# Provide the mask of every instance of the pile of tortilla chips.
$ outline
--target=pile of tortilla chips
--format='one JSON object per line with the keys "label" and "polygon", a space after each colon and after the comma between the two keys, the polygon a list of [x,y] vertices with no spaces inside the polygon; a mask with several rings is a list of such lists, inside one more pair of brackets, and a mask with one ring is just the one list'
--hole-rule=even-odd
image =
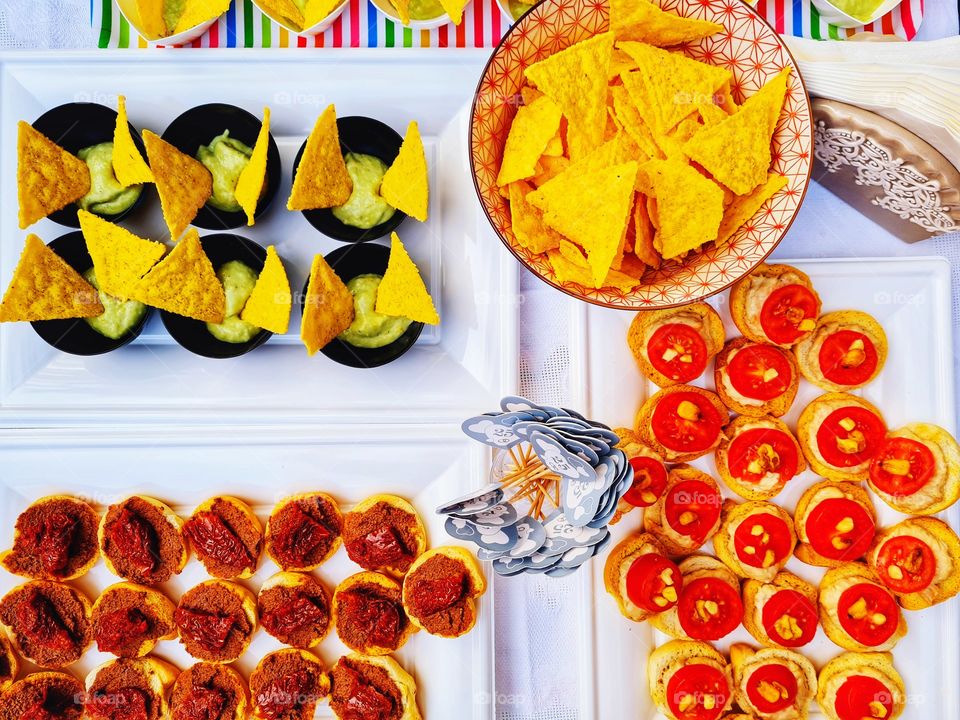
{"label": "pile of tortilla chips", "polygon": [[674,46],[723,32],[721,24],[675,16],[647,0],[611,0],[611,31],[587,39],[526,68],[521,107],[517,111],[506,140],[497,182],[510,204],[513,232],[517,242],[531,253],[546,255],[558,282],[628,292],[640,285],[643,274],[663,261],[678,260],[712,242],[723,244],[786,183],[786,178],[771,172],[771,144],[787,91],[789,66],[738,107],[731,94],[733,75],[726,69],[690,59]]}

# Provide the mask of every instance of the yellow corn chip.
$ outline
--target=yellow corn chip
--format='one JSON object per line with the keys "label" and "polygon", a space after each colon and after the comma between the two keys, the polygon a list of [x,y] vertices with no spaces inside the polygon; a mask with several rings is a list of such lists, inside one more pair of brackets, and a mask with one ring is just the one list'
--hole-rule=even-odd
{"label": "yellow corn chip", "polygon": [[340,0],[307,0],[303,13],[303,29],[308,29],[318,24],[333,12],[340,3]]}
{"label": "yellow corn chip", "polygon": [[147,39],[154,40],[168,35],[168,31],[163,16],[164,0],[136,0],[136,6],[140,22],[140,28],[147,35]]}
{"label": "yellow corn chip", "polygon": [[669,137],[683,143],[691,138],[703,127],[699,121],[698,114],[691,114],[685,118],[675,127],[668,133]]}
{"label": "yellow corn chip", "polygon": [[786,66],[772,79],[759,89],[756,93],[746,100],[743,107],[754,104],[760,104],[766,106],[768,110],[768,134],[772,137],[776,129],[783,106],[789,80],[789,76],[792,70],[791,66]]}
{"label": "yellow corn chip", "polygon": [[617,119],[624,129],[649,158],[662,158],[664,155],[657,144],[652,132],[639,113],[625,86],[621,85],[611,87],[610,90],[614,105],[614,110]]}
{"label": "yellow corn chip", "polygon": [[640,284],[639,280],[615,270],[610,270],[600,285],[595,284],[591,270],[573,262],[562,254],[560,249],[548,251],[547,255],[555,274],[557,282],[561,284],[574,283],[586,288],[601,287],[612,287],[628,293]]}
{"label": "yellow corn chip", "polygon": [[244,211],[247,217],[247,226],[253,226],[255,219],[255,213],[266,181],[267,159],[270,137],[270,108],[265,106],[263,120],[250,159],[239,175],[234,191],[235,198]]}
{"label": "yellow corn chip", "polygon": [[162,213],[173,240],[177,240],[212,194],[212,176],[203,164],[174,147],[149,130],[143,130],[143,137],[151,169],[161,203]]}
{"label": "yellow corn chip", "polygon": [[557,248],[562,256],[573,264],[585,270],[590,270],[590,266],[587,257],[579,247],[573,243],[567,240],[562,240]]}
{"label": "yellow corn chip", "polygon": [[716,104],[722,108],[728,115],[733,115],[738,111],[739,106],[733,98],[730,84],[728,81],[721,90],[718,98],[715,98]]}
{"label": "yellow corn chip", "polygon": [[712,102],[706,102],[699,104],[698,109],[699,113],[704,125],[709,126],[715,125],[728,117],[727,111]]}
{"label": "yellow corn chip", "polygon": [[717,241],[718,244],[724,243],[758,211],[766,202],[770,198],[787,184],[787,178],[776,173],[770,173],[766,182],[761,185],[748,195],[735,197],[725,211],[723,219],[720,225]]}
{"label": "yellow corn chip", "polygon": [[723,30],[723,25],[694,18],[685,18],[662,10],[647,0],[610,0],[610,27],[618,40],[629,40],[645,42],[660,47],[665,47],[693,41],[712,35]]}
{"label": "yellow corn chip", "polygon": [[287,206],[288,210],[305,210],[335,207],[346,203],[352,191],[352,181],[347,170],[340,147],[335,108],[331,103],[317,120],[308,140],[296,172]]}
{"label": "yellow corn chip", "polygon": [[552,139],[559,132],[561,117],[560,109],[553,100],[546,96],[542,96],[529,105],[520,106],[511,125],[504,149],[503,158],[497,180],[498,185],[506,185],[521,179],[529,178],[536,173],[536,164]]}
{"label": "yellow corn chip", "polygon": [[529,85],[525,85],[521,87],[520,92],[524,105],[530,105],[539,98],[545,96],[539,90]]}
{"label": "yellow corn chip", "polygon": [[448,14],[455,25],[460,25],[463,18],[463,9],[469,0],[440,0],[440,3],[446,13]]}
{"label": "yellow corn chip", "polygon": [[19,209],[19,227],[24,229],[40,219],[83,197],[90,191],[90,173],[86,163],[57,145],[24,121],[18,122],[17,165],[17,178]]}
{"label": "yellow corn chip", "polygon": [[0,303],[0,322],[32,321],[100,316],[104,311],[96,289],[84,280],[81,275],[62,259],[37,236],[29,234],[11,281]]}
{"label": "yellow corn chip", "polygon": [[397,11],[403,25],[408,25],[410,22],[409,8],[410,0],[390,0],[390,2]]}
{"label": "yellow corn chip", "polygon": [[260,6],[276,19],[289,26],[300,30],[305,29],[306,25],[304,12],[300,8],[293,0],[259,0]]}
{"label": "yellow corn chip", "polygon": [[183,11],[172,34],[179,34],[218,17],[227,11],[231,0],[186,0]]}
{"label": "yellow corn chip", "polygon": [[292,303],[292,296],[288,278],[281,260],[273,245],[267,247],[267,256],[254,288],[240,314],[240,319],[276,334],[285,334],[288,329]]}
{"label": "yellow corn chip", "polygon": [[93,261],[95,272],[101,291],[123,301],[132,298],[139,280],[163,257],[167,247],[161,243],[139,237],[122,227],[81,209],[78,216],[88,251]]}
{"label": "yellow corn chip", "polygon": [[225,295],[223,287],[209,259],[203,249],[196,229],[191,228],[169,254],[153,267],[137,284],[134,289],[133,298],[151,306],[200,321],[216,323],[223,322],[225,313]]}
{"label": "yellow corn chip", "polygon": [[526,201],[526,197],[533,189],[523,181],[518,181],[509,185],[512,229],[517,240],[522,246],[535,253],[542,253],[559,246],[564,238],[543,223],[541,212]]}
{"label": "yellow corn chip", "polygon": [[608,70],[608,80],[611,82],[618,80],[621,73],[630,71],[636,69],[637,65],[635,60],[628,54],[619,48],[615,48],[612,54],[610,64]]}
{"label": "yellow corn chip", "polygon": [[571,163],[569,159],[563,156],[557,157],[547,156],[543,156],[538,163],[538,173],[531,180],[534,186],[539,187],[563,172],[569,167]]}
{"label": "yellow corn chip", "polygon": [[439,324],[440,320],[431,297],[422,279],[417,267],[408,254],[397,234],[391,233],[391,249],[387,269],[378,288],[375,311],[382,314],[406,318],[415,321],[433,325]]}
{"label": "yellow corn chip", "polygon": [[562,156],[564,153],[563,141],[561,131],[558,129],[557,133],[553,136],[547,144],[542,154],[546,156],[557,157]]}
{"label": "yellow corn chip", "polygon": [[119,95],[118,100],[118,113],[113,138],[112,166],[117,180],[123,187],[140,184],[153,182],[153,176],[150,169],[133,140],[129,128],[124,95]]}
{"label": "yellow corn chip", "polygon": [[650,175],[656,194],[656,221],[657,231],[654,241],[655,247],[665,259],[673,259],[716,239],[723,212],[723,192],[719,186],[705,177],[681,158],[671,157],[664,161],[652,160],[644,167]]}
{"label": "yellow corn chip", "polygon": [[409,125],[398,155],[383,177],[380,189],[381,196],[393,207],[422,222],[427,221],[429,201],[429,186],[427,162],[417,122],[412,120]]}
{"label": "yellow corn chip", "polygon": [[301,338],[310,357],[328,344],[351,325],[355,317],[355,308],[353,295],[321,254],[316,254],[313,259],[301,324]]}
{"label": "yellow corn chip", "polygon": [[649,214],[647,198],[642,194],[637,194],[633,209],[634,243],[634,254],[643,264],[654,268],[659,268],[661,259],[654,246],[654,235],[655,231]]}

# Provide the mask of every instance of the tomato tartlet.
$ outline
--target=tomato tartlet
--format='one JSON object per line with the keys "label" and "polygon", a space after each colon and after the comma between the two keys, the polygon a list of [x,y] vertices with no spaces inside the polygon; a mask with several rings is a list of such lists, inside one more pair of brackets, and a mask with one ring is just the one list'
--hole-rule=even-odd
{"label": "tomato tartlet", "polygon": [[856,483],[823,481],[810,486],[798,500],[794,514],[794,525],[799,542],[794,554],[802,561],[814,566],[833,567],[863,558],[870,547],[876,531],[876,514],[867,491]]}
{"label": "tomato tartlet", "polygon": [[154,657],[130,659],[114,659],[106,662],[91,671],[86,678],[85,708],[87,717],[93,720],[163,720],[169,717],[168,692],[179,673],[171,664]]}
{"label": "tomato tartlet", "polygon": [[662,457],[655,451],[644,444],[634,430],[626,428],[617,428],[613,431],[621,438],[617,446],[625,453],[633,471],[633,480],[630,487],[620,500],[616,511],[609,524],[615,524],[626,514],[636,507],[645,508],[655,503],[666,488],[668,472]]}
{"label": "tomato tartlet", "polygon": [[782,571],[768,583],[749,579],[743,584],[744,627],[762,646],[779,648],[794,649],[807,645],[814,639],[819,622],[818,609],[818,589],[790,572]]}
{"label": "tomato tartlet", "polygon": [[817,693],[817,673],[812,663],[805,657],[794,651],[776,648],[764,648],[756,651],[747,644],[735,643],[729,648],[733,675],[734,695],[738,706],[760,720],[803,720],[808,717],[808,708]]}
{"label": "tomato tartlet", "polygon": [[666,551],[653,535],[648,533],[637,533],[627,537],[612,549],[607,558],[604,568],[604,582],[606,591],[615,598],[622,615],[637,622],[641,622],[653,615],[668,610],[676,605],[682,585],[682,575],[676,564],[666,556]]}
{"label": "tomato tartlet", "polygon": [[0,720],[21,720],[29,718],[43,718],[43,720],[80,720],[83,714],[83,703],[84,689],[82,683],[72,676],[61,672],[36,672],[12,684],[0,694]]}
{"label": "tomato tartlet", "polygon": [[717,469],[724,482],[733,492],[747,500],[767,500],[779,494],[787,483],[806,469],[807,464],[798,442],[784,422],[772,416],[756,417],[738,416],[725,428],[724,438],[715,453]]}
{"label": "tomato tartlet", "polygon": [[420,720],[421,716],[416,701],[416,685],[414,679],[391,656],[369,657],[357,654],[350,654],[339,659],[332,669],[330,675],[330,706],[337,718],[344,720]]}
{"label": "tomato tartlet", "polygon": [[708,555],[692,555],[683,559],[678,566],[682,576],[677,604],[650,618],[650,623],[657,629],[673,637],[709,641],[719,640],[732,632],[741,624],[743,613],[739,580],[723,563]]}
{"label": "tomato tartlet", "polygon": [[687,383],[701,376],[706,370],[710,361],[723,346],[725,333],[722,320],[716,311],[705,303],[693,303],[682,307],[643,311],[635,315],[628,332],[628,344],[643,374],[651,381],[661,387]]}
{"label": "tomato tartlet", "polygon": [[753,417],[768,415],[779,417],[787,413],[792,405],[799,387],[799,372],[792,354],[788,351],[774,345],[755,342],[743,337],[731,339],[716,357],[714,377],[717,392],[725,405],[734,412]]}
{"label": "tomato tartlet", "polygon": [[172,720],[246,720],[249,704],[247,685],[239,673],[230,666],[212,663],[200,662],[179,674],[171,690],[169,702]]}
{"label": "tomato tartlet", "polygon": [[768,343],[788,348],[803,340],[813,332],[820,314],[821,302],[808,276],[793,266],[760,264],[746,277],[735,284],[730,291],[730,309],[733,321],[745,337],[758,343]]}
{"label": "tomato tartlet", "polygon": [[867,479],[871,462],[878,454],[883,444],[887,431],[885,422],[880,411],[866,400],[846,393],[827,393],[813,400],[801,413],[797,426],[800,445],[812,469],[821,476],[836,481],[862,481]]}
{"label": "tomato tartlet", "polygon": [[733,688],[731,668],[724,657],[708,643],[689,640],[671,640],[652,651],[647,664],[647,675],[650,694],[658,709],[670,720],[717,720],[730,708],[733,698]]}
{"label": "tomato tartlet", "polygon": [[656,502],[645,510],[643,520],[645,530],[655,536],[670,555],[688,554],[702,547],[716,531],[720,524],[723,501],[719,486],[713,478],[697,469],[687,465],[677,465],[669,471],[666,488]]}
{"label": "tomato tartlet", "polygon": [[296,648],[307,649],[318,645],[327,635],[332,625],[330,595],[322,583],[314,577],[304,573],[281,572],[272,576],[262,585],[257,597],[257,608],[261,624],[268,633],[282,643]]}
{"label": "tomato tartlet", "polygon": [[325,493],[306,493],[290,497],[278,504],[270,515],[266,530],[266,552],[283,570],[308,572],[317,568],[334,554],[342,542],[343,517],[335,500]]}
{"label": "tomato tartlet", "polygon": [[874,573],[866,566],[860,563],[848,563],[827,571],[822,579],[819,601],[821,623],[827,636],[837,645],[847,650],[865,652],[872,651],[881,652],[891,650],[907,632],[907,625],[896,599],[892,592],[882,585]]}
{"label": "tomato tartlet", "polygon": [[445,637],[458,637],[468,632],[476,623],[477,613],[475,602],[486,590],[486,580],[476,558],[466,549],[453,546],[442,546],[423,553],[411,566],[404,580],[402,590],[403,606],[412,623],[430,634]]}
{"label": "tomato tartlet", "polygon": [[263,550],[264,536],[262,524],[248,504],[236,498],[228,496],[220,496],[207,500],[197,508],[185,525],[186,532],[190,539],[194,551],[211,577],[225,579],[243,579],[251,577],[255,572]]}
{"label": "tomato tartlet", "polygon": [[394,579],[379,573],[364,571],[351,576],[342,581],[335,591],[332,602],[332,621],[342,642],[350,649],[364,655],[385,655],[400,649],[418,629],[409,619],[403,605],[401,585]]}
{"label": "tomato tartlet", "polygon": [[426,530],[416,509],[407,501],[395,495],[378,494],[365,499],[343,516],[343,541],[349,558],[366,570],[383,572],[396,577],[402,577],[417,558],[426,550]]}
{"label": "tomato tartlet", "polygon": [[110,571],[122,578],[141,585],[153,585],[165,582],[182,571],[188,559],[188,547],[183,528],[184,523],[168,506],[158,500],[142,496],[133,496],[109,507],[100,524],[98,532],[98,540],[105,563]]}
{"label": "tomato tartlet", "polygon": [[142,657],[153,650],[158,641],[172,639],[177,636],[177,627],[174,620],[175,606],[162,592],[144,586],[123,582],[107,587],[93,604],[91,619],[94,639],[99,651],[126,658]]}
{"label": "tomato tartlet", "polygon": [[184,593],[175,612],[175,620],[184,649],[192,656],[200,660],[218,663],[228,663],[237,659],[245,652],[257,627],[257,599],[246,589],[232,582],[217,579],[203,582]]}
{"label": "tomato tartlet", "polygon": [[11,644],[5,634],[0,633],[0,694],[13,684],[19,672],[19,662]]}
{"label": "tomato tartlet", "polygon": [[0,624],[21,656],[41,667],[57,669],[68,666],[80,659],[92,640],[92,631],[90,623],[91,605],[86,596],[75,588],[50,581],[35,580],[13,588],[0,601]]}
{"label": "tomato tartlet", "polygon": [[870,315],[860,311],[848,310],[826,313],[820,317],[814,332],[797,344],[794,351],[800,371],[809,382],[828,391],[847,391],[865,386],[878,376],[884,365],[888,350],[887,338],[882,326]]}
{"label": "tomato tartlet", "polygon": [[739,504],[729,500],[724,503],[721,515],[721,523],[713,538],[714,549],[718,558],[739,577],[769,582],[780,572],[792,556],[797,540],[792,518],[786,510],[774,504],[763,501],[749,501]]}
{"label": "tomato tartlet", "polygon": [[728,410],[715,393],[690,385],[676,385],[658,391],[644,402],[639,411],[636,425],[638,434],[642,442],[652,448],[668,462],[686,462],[700,457],[710,452],[721,442],[723,431],[729,420]]}
{"label": "tomato tartlet", "polygon": [[311,720],[314,716],[317,703],[329,695],[330,685],[329,679],[318,657],[304,650],[287,648],[267,654],[259,663],[250,676],[249,684],[254,719],[259,720]]}
{"label": "tomato tartlet", "polygon": [[869,653],[847,652],[829,661],[819,672],[817,702],[829,720],[862,720],[866,718],[878,720],[894,720],[902,714],[906,705],[904,681],[893,665],[891,656],[886,653]]}

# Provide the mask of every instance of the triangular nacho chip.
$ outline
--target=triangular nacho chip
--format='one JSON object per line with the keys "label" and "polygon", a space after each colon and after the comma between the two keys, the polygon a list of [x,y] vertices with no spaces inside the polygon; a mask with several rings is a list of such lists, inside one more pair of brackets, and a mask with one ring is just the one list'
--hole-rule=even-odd
{"label": "triangular nacho chip", "polygon": [[147,164],[136,145],[130,132],[124,96],[120,95],[118,99],[118,113],[113,138],[113,148],[112,161],[114,173],[118,182],[124,187],[140,184],[153,182],[153,176]]}
{"label": "triangular nacho chip", "polygon": [[17,162],[17,182],[19,206],[19,227],[23,229],[52,213],[81,198],[89,192],[91,183],[87,164],[58,145],[23,120],[18,125]]}
{"label": "triangular nacho chip", "polygon": [[639,280],[616,270],[610,270],[600,285],[596,285],[593,279],[591,270],[569,259],[559,249],[548,251],[547,255],[558,283],[563,284],[570,282],[578,284],[585,288],[602,287],[613,287],[625,292],[629,292],[640,284]]}
{"label": "triangular nacho chip", "polygon": [[308,29],[313,27],[322,21],[335,10],[340,3],[340,0],[307,0],[306,4],[303,11],[303,29]]}
{"label": "triangular nacho chip", "polygon": [[239,175],[234,191],[235,198],[247,216],[247,226],[253,226],[256,211],[266,180],[267,160],[270,138],[270,108],[265,106],[262,124],[250,158],[246,165]]}
{"label": "triangular nacho chip", "polygon": [[656,248],[665,259],[673,259],[716,239],[723,212],[723,191],[718,185],[705,177],[682,158],[671,157],[664,161],[652,160],[644,168],[650,175],[656,194],[656,222],[657,231],[654,241]]}
{"label": "triangular nacho chip", "polygon": [[[536,174],[536,164],[553,138],[558,136],[562,115],[560,109],[552,99],[546,96],[541,96],[530,104],[519,107],[511,125],[504,147],[503,158],[497,180],[498,185],[507,185],[518,180],[529,178]],[[560,146],[560,153],[551,153],[562,155],[562,140]]]}
{"label": "triangular nacho chip", "polygon": [[391,234],[391,249],[387,269],[378,288],[375,311],[382,314],[405,318],[426,324],[435,325],[441,322],[433,302],[417,267],[408,254],[396,232]]}
{"label": "triangular nacho chip", "polygon": [[230,5],[230,0],[185,0],[184,9],[174,29],[172,34],[179,34],[218,17],[226,12]]}
{"label": "triangular nacho chip", "polygon": [[307,293],[305,298],[301,326],[301,337],[310,357],[351,326],[355,316],[355,308],[353,295],[321,254],[316,254],[313,259]]}
{"label": "triangular nacho chip", "polygon": [[139,280],[162,258],[167,249],[164,244],[139,237],[125,229],[84,210],[79,210],[78,217],[88,251],[93,262],[97,280],[102,291],[122,301],[132,298]]}
{"label": "triangular nacho chip", "polygon": [[164,0],[136,0],[136,7],[140,22],[138,27],[147,35],[147,39],[154,40],[168,35],[168,31],[163,16]]}
{"label": "triangular nacho chip", "polygon": [[429,190],[428,171],[424,149],[416,121],[412,121],[409,125],[399,153],[383,177],[380,189],[381,196],[393,207],[422,222],[427,220],[429,200]]}
{"label": "triangular nacho chip", "polygon": [[452,21],[455,25],[460,25],[463,18],[463,10],[469,0],[440,0],[440,3],[444,10],[450,17]]}
{"label": "triangular nacho chip", "polygon": [[411,19],[409,13],[410,0],[390,0],[391,5],[396,9],[403,25],[408,25]]}
{"label": "triangular nacho chip", "polygon": [[724,243],[762,207],[764,203],[787,184],[787,178],[776,173],[770,173],[766,182],[758,187],[748,195],[742,196],[736,196],[726,209],[719,230],[717,240],[718,244]]}
{"label": "triangular nacho chip", "polygon": [[665,157],[657,144],[652,132],[638,111],[626,88],[622,85],[612,86],[610,90],[613,101],[613,105],[617,120],[645,154],[652,158],[660,158]]}
{"label": "triangular nacho chip", "polygon": [[571,163],[567,157],[561,156],[557,157],[549,156],[543,156],[538,163],[537,168],[538,172],[531,180],[534,186],[539,187],[563,172],[568,169]]}
{"label": "triangular nacho chip", "polygon": [[293,28],[301,30],[306,27],[305,20],[305,14],[293,0],[259,0],[259,4],[268,14],[273,16],[277,20]]}
{"label": "triangular nacho chip", "polygon": [[521,245],[534,253],[542,253],[558,247],[564,238],[543,223],[542,213],[526,201],[526,196],[533,190],[525,181],[518,181],[509,185],[512,229],[517,240]]}
{"label": "triangular nacho chip", "polygon": [[174,147],[149,130],[143,130],[143,137],[151,170],[161,203],[162,214],[170,232],[172,240],[176,241],[192,221],[199,210],[212,195],[212,176],[203,164]]}
{"label": "triangular nacho chip", "polygon": [[745,102],[741,109],[752,104],[760,104],[766,106],[768,110],[768,134],[772,137],[776,129],[783,106],[787,90],[790,74],[792,70],[791,66],[786,66],[772,79],[764,85]]}
{"label": "triangular nacho chip", "polygon": [[285,334],[288,329],[292,305],[292,296],[288,278],[282,262],[273,245],[267,247],[267,256],[254,288],[240,314],[240,319],[276,334]]}
{"label": "triangular nacho chip", "polygon": [[318,118],[308,139],[297,169],[287,206],[288,210],[306,210],[336,207],[347,202],[352,191],[352,181],[346,167],[339,141],[335,107],[331,103]]}
{"label": "triangular nacho chip", "polygon": [[151,269],[136,285],[133,298],[151,306],[201,321],[216,323],[223,322],[225,313],[225,296],[224,289],[209,259],[203,249],[196,229],[191,228],[169,254]]}
{"label": "triangular nacho chip", "polygon": [[634,254],[644,265],[659,269],[661,259],[654,246],[654,237],[655,231],[648,210],[647,196],[638,193],[635,198],[633,213],[634,239]]}
{"label": "triangular nacho chip", "polygon": [[720,106],[711,102],[703,102],[698,107],[699,114],[704,125],[709,126],[715,125],[724,120],[728,117],[728,113]]}
{"label": "triangular nacho chip", "polygon": [[610,27],[618,40],[629,40],[645,42],[660,47],[673,46],[707,37],[723,30],[723,25],[699,19],[682,17],[670,12],[666,12],[647,0],[610,0]]}

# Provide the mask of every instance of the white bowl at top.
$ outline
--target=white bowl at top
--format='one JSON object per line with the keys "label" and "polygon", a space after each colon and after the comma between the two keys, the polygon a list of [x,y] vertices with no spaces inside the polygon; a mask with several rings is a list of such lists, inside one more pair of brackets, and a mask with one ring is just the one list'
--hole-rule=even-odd
{"label": "white bowl at top", "polygon": [[876,21],[899,5],[904,0],[884,0],[866,19],[855,17],[837,7],[831,0],[811,0],[820,13],[822,19],[839,27],[855,27]]}
{"label": "white bowl at top", "polygon": [[409,23],[404,24],[396,10],[389,0],[371,0],[381,13],[398,24],[416,30],[427,30],[437,28],[452,22],[450,17],[447,13],[443,13],[434,18],[426,20],[417,20],[411,19]]}
{"label": "white bowl at top", "polygon": [[219,16],[203,22],[177,34],[152,39],[142,28],[142,24],[137,6],[136,0],[117,0],[117,5],[122,15],[134,29],[152,45],[181,45],[189,43],[203,35],[212,24],[218,20]]}

